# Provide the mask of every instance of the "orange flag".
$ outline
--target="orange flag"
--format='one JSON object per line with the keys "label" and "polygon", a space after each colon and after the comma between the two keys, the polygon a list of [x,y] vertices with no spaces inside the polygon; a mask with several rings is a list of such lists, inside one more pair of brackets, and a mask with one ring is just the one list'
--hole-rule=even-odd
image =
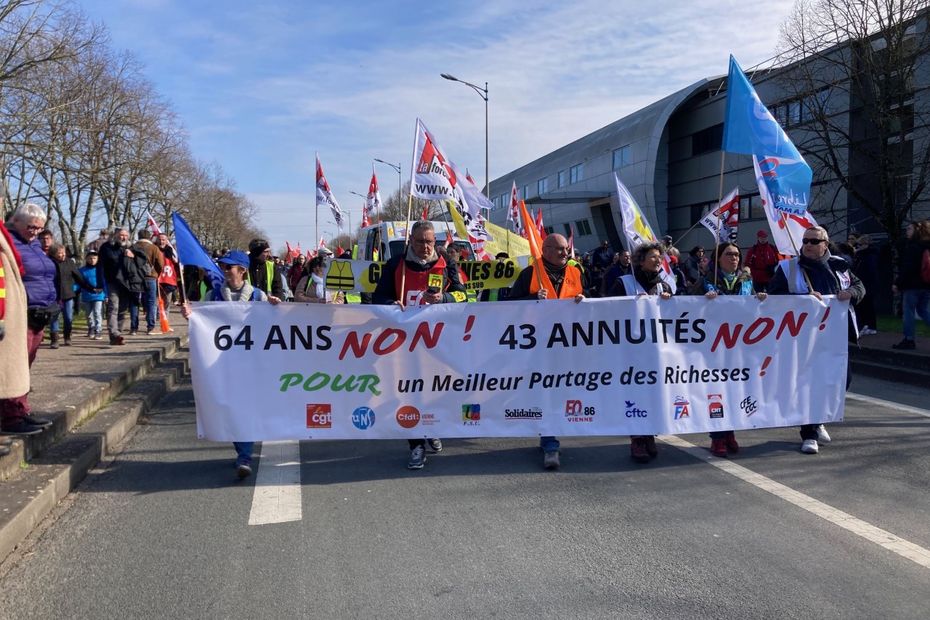
{"label": "orange flag", "polygon": [[[529,243],[531,256],[534,264],[541,264],[542,258],[541,247],[542,249],[542,240],[537,227],[528,212],[524,201],[520,199],[520,210],[524,232]],[[538,269],[533,269],[536,274],[541,287],[542,285],[542,279]]]}

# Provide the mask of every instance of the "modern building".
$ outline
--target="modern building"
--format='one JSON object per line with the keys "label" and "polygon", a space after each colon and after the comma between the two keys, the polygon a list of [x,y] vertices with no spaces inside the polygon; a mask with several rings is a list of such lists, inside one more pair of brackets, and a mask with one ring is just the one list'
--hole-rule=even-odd
{"label": "modern building", "polygon": [[[576,247],[581,251],[591,250],[606,238],[616,249],[625,244],[613,173],[618,173],[659,235],[671,234],[680,250],[714,243],[711,234],[696,222],[729,191],[738,186],[741,198],[739,245],[752,245],[757,231],[767,226],[749,156],[721,152],[727,93],[726,75],[700,80],[640,110],[495,179],[491,184],[491,221],[504,226],[513,182],[530,209],[542,209],[547,230],[568,235],[574,226]],[[841,166],[852,180],[847,191],[827,166],[820,163],[825,135],[870,144],[875,122],[863,110],[855,81],[831,74],[837,56],[857,44],[846,43],[804,60],[750,75],[755,89],[815,170],[809,210],[835,239],[845,240],[848,233],[870,233],[880,242],[886,229],[861,204],[863,197],[874,197],[879,178],[870,158],[858,155],[856,149],[840,149]],[[901,171],[894,178],[897,200],[910,200],[909,217],[930,217],[930,193],[915,184],[928,177],[930,137],[925,121],[929,112],[930,62],[918,62],[898,104],[889,114],[892,122],[899,123],[899,138],[873,145],[875,153],[906,153]],[[930,51],[926,50],[927,16],[926,12],[907,29],[919,44],[917,52],[922,61],[930,60]],[[827,118],[830,130],[825,133],[816,131],[813,123]],[[871,40],[864,44],[878,50],[882,43]],[[803,80],[813,74],[819,81]],[[917,201],[910,193],[917,187]]]}

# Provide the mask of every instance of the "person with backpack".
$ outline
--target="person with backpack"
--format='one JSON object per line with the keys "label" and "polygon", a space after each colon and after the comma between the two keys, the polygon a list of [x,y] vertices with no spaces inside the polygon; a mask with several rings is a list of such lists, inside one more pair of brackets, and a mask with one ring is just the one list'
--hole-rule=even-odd
{"label": "person with backpack", "polygon": [[124,344],[122,333],[125,322],[125,311],[129,309],[131,325],[131,330],[138,328],[138,297],[144,286],[144,278],[135,265],[135,254],[131,248],[129,231],[124,228],[117,228],[111,237],[110,241],[102,246],[99,252],[98,275],[97,282],[104,282],[107,293],[108,310],[107,319],[110,344],[115,346]]}
{"label": "person with backpack", "polygon": [[151,334],[155,328],[158,312],[158,278],[164,269],[165,259],[161,249],[151,241],[151,232],[146,229],[138,230],[138,242],[133,246],[135,266],[142,275],[143,279],[142,302],[145,308],[146,318],[146,334]]}
{"label": "person with backpack", "polygon": [[903,317],[903,340],[891,347],[898,350],[916,350],[916,316],[918,316],[930,327],[930,220],[909,223],[905,231],[907,239],[901,253],[898,274],[893,286],[893,293],[902,293]]}
{"label": "person with backpack", "polygon": [[[249,268],[249,258],[243,251],[233,250],[227,253],[217,261],[224,273],[225,281],[217,291],[211,290],[207,291],[203,301],[268,302],[275,305],[281,302],[275,297],[266,295],[264,291],[251,285],[247,280],[246,275]],[[238,478],[243,479],[251,475],[252,471],[251,467],[254,442],[233,442],[237,457],[235,465]],[[189,318],[193,311],[190,304],[186,303],[180,307],[185,320]]]}

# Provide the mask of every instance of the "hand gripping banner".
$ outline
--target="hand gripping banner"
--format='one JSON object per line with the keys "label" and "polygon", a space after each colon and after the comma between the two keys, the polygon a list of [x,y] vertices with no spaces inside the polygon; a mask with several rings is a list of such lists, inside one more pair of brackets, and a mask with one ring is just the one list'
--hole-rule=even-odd
{"label": "hand gripping banner", "polygon": [[521,301],[478,304],[444,304],[403,310],[395,306],[372,306],[214,302],[195,304],[190,324],[191,361],[199,437],[213,440],[358,439],[671,434],[786,426],[841,420],[843,413],[847,360],[847,303],[828,296],[822,302],[810,296],[771,296],[762,303],[752,297],[685,297],[662,301],[652,297],[551,301]]}

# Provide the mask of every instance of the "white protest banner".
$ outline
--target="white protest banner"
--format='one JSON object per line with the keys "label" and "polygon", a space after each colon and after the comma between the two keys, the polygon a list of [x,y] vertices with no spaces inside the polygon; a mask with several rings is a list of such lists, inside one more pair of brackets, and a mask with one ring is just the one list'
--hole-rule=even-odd
{"label": "white protest banner", "polygon": [[770,296],[766,301],[737,296],[716,298],[688,297],[659,300],[655,297],[544,301],[520,301],[477,304],[443,304],[403,310],[396,306],[365,306],[215,302],[195,304],[190,323],[191,361],[199,437],[225,441],[273,440],[675,434],[833,422],[842,419],[846,377],[848,304],[826,296],[822,302],[810,296]]}

